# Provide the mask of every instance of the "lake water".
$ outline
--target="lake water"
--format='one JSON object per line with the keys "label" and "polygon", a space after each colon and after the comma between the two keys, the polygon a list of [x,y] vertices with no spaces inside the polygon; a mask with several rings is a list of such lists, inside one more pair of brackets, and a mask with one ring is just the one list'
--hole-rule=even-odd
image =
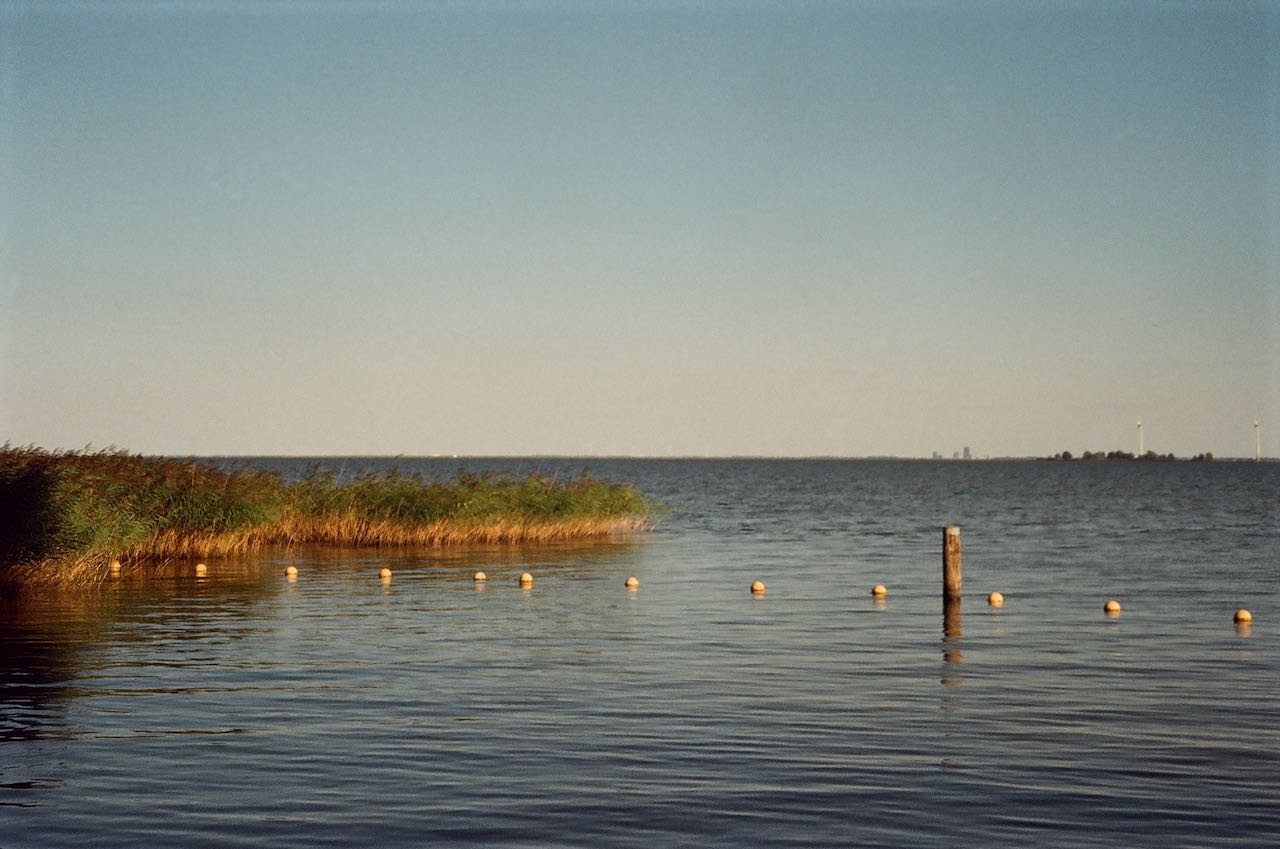
{"label": "lake water", "polygon": [[[1274,847],[1280,844],[1280,465],[841,461],[397,460],[399,468],[447,478],[460,468],[577,473],[630,481],[669,507],[658,528],[635,541],[559,547],[420,551],[281,551],[242,561],[213,561],[204,580],[183,563],[146,582],[126,577],[99,591],[28,598],[0,606],[0,845],[5,847],[408,846],[597,847],[901,846],[920,847]],[[941,600],[941,528],[962,526],[965,593],[961,611],[946,619]],[[345,475],[393,461],[328,460]],[[294,475],[305,461],[257,460]],[[1239,606],[1254,612],[1250,629],[1232,624]],[[1118,619],[1102,614],[1108,597],[1123,603]],[[889,587],[883,604],[868,595],[876,582]],[[514,577],[527,569],[536,583],[522,591]],[[999,610],[984,601],[993,589],[1007,598]],[[747,592],[755,578],[768,584],[763,598]],[[480,568],[491,578],[480,588],[470,578]]]}

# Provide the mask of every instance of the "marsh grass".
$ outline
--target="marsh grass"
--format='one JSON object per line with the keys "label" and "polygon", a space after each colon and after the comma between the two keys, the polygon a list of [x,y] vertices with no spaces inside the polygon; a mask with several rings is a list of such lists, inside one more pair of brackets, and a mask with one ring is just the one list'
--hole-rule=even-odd
{"label": "marsh grass", "polygon": [[436,546],[465,543],[528,543],[604,537],[643,530],[654,506],[632,487],[583,476],[564,482],[541,476],[462,475],[450,482],[427,481],[416,475],[370,474],[340,484],[332,472],[317,468],[300,481],[286,484],[277,474],[251,470],[228,472],[192,461],[145,457],[120,451],[50,452],[36,448],[3,446],[0,455],[0,580],[16,583],[83,583],[104,577],[112,559],[131,564],[175,558],[239,556],[266,546],[317,543],[347,546]]}

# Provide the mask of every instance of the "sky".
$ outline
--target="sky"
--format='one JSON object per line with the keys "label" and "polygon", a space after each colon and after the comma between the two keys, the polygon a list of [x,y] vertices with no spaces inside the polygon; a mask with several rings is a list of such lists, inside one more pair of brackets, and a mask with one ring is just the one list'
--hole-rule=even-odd
{"label": "sky", "polygon": [[1065,450],[1135,450],[1138,420],[1147,450],[1251,457],[1257,418],[1265,455],[1280,455],[1280,2],[445,3],[0,2],[0,442],[57,449],[114,446],[143,454],[948,456],[968,445],[976,456],[1041,456]]}

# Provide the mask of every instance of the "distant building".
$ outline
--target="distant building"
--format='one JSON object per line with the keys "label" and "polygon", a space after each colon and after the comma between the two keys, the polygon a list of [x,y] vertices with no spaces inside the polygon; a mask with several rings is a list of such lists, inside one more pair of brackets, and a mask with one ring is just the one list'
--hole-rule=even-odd
{"label": "distant building", "polygon": [[968,460],[972,459],[971,451],[969,446],[965,446],[963,449],[963,459]]}

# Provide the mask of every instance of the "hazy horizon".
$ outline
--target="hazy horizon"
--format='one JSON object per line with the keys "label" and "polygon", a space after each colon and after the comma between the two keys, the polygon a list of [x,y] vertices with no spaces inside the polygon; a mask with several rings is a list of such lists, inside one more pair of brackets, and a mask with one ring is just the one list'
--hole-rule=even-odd
{"label": "hazy horizon", "polygon": [[[863,455],[765,455],[731,454],[700,455],[688,454],[659,455],[653,454],[455,454],[359,453],[302,454],[280,453],[253,454],[239,453],[221,453],[203,454],[188,452],[165,453],[133,451],[123,446],[90,444],[76,448],[57,448],[51,450],[78,452],[123,451],[127,454],[175,459],[204,459],[227,460],[253,459],[288,460],[386,460],[391,459],[424,460],[619,460],[692,461],[702,460],[785,461],[886,461],[941,462],[1056,461],[1058,452],[1042,455],[985,455],[975,452],[968,459],[957,453],[937,456],[918,456],[875,454]],[[1212,455],[1212,460],[1227,462],[1255,462],[1254,455]],[[1083,451],[1106,453],[1126,449],[1084,449],[1080,452],[1071,451],[1071,460],[1082,460]],[[1201,451],[1194,455],[1175,455],[1175,460],[1196,461]],[[1280,458],[1263,454],[1260,459],[1264,463],[1280,462]],[[43,446],[25,445],[18,448]],[[1159,456],[1165,458],[1169,451]]]}
{"label": "hazy horizon", "polygon": [[1068,450],[1136,451],[1139,419],[1146,450],[1252,458],[1256,418],[1268,456],[1280,425],[1280,3],[719,3],[215,3],[9,3],[0,6],[0,442],[60,449],[115,445],[134,453],[199,456],[927,457],[971,448],[976,457],[1040,457]]}

